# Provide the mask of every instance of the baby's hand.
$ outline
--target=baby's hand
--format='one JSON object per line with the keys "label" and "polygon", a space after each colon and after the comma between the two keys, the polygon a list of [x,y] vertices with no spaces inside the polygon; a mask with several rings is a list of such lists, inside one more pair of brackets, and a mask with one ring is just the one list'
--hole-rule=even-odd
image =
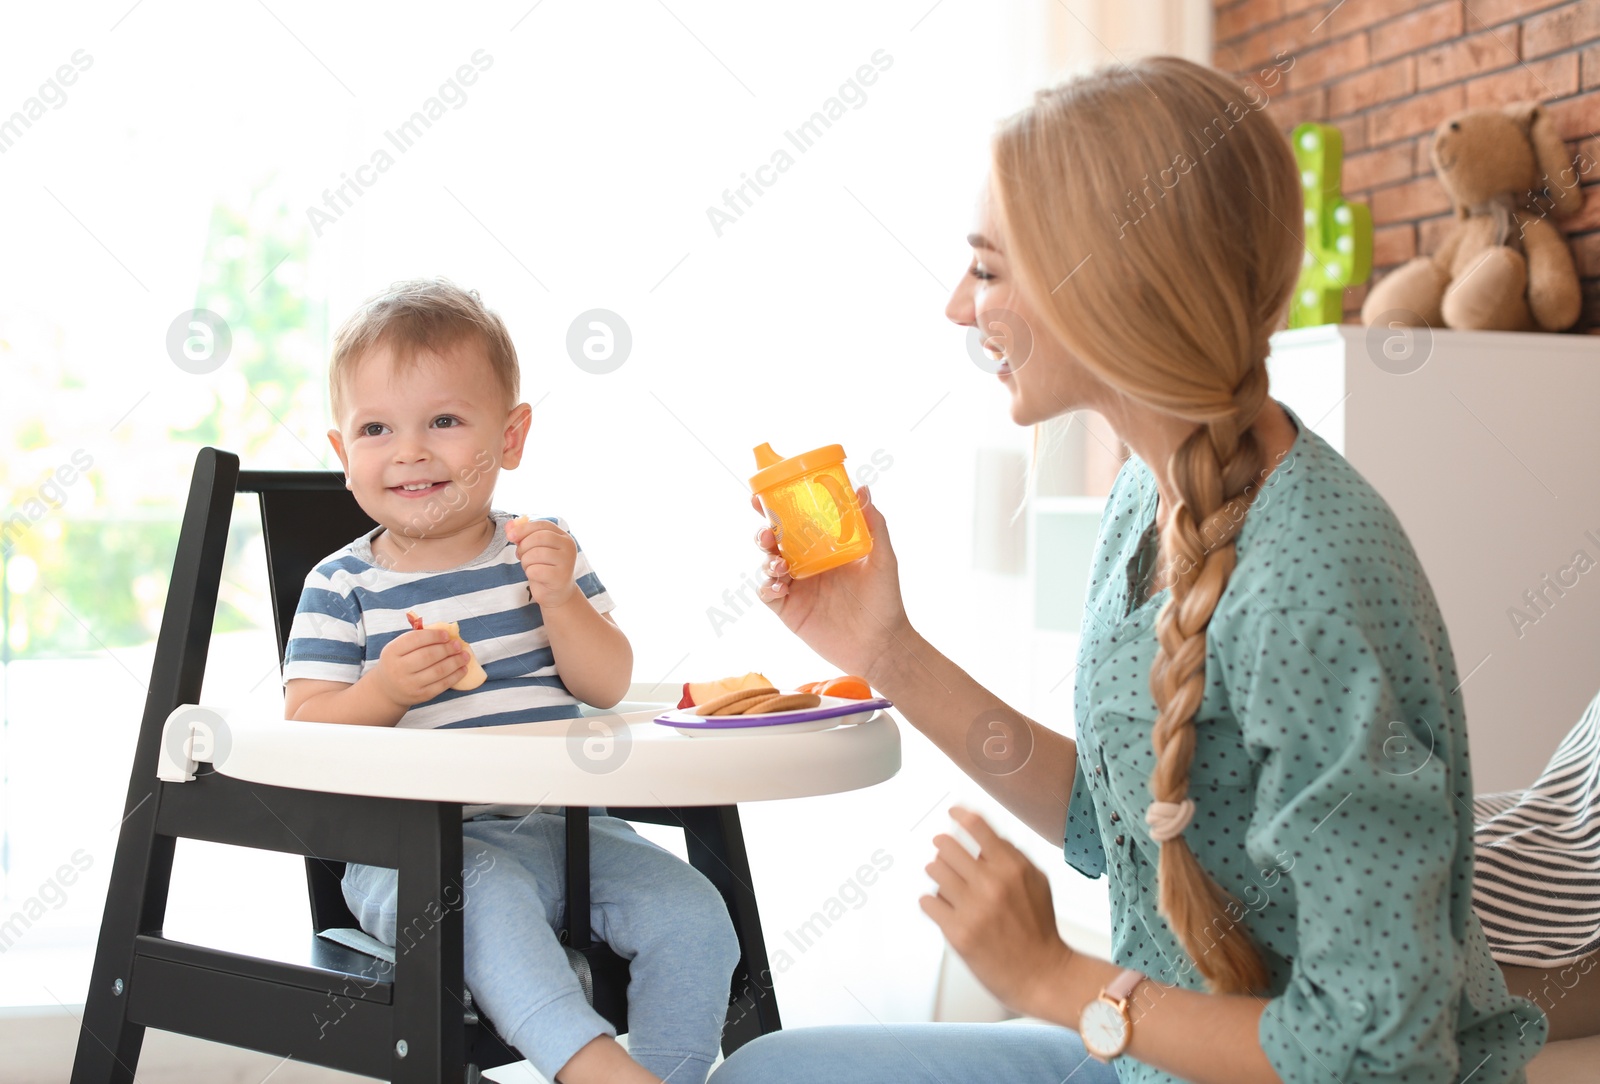
{"label": "baby's hand", "polygon": [[392,640],[383,648],[375,672],[380,690],[396,704],[407,708],[432,699],[459,681],[468,668],[469,650],[463,642],[453,638],[443,629],[424,629],[405,632]]}
{"label": "baby's hand", "polygon": [[540,519],[517,519],[506,524],[507,538],[516,545],[517,553],[529,582],[532,601],[544,608],[556,608],[568,602],[577,591],[574,576],[576,557],[576,544],[571,535],[551,521]]}

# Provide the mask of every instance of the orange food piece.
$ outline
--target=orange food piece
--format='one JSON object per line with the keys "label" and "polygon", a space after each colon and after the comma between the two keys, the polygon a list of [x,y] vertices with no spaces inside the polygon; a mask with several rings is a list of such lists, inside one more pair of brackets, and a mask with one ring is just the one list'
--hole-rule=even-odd
{"label": "orange food piece", "polygon": [[486,680],[486,674],[470,645],[460,636],[458,622],[437,622],[430,624],[424,624],[421,618],[409,610],[405,616],[415,630],[432,629],[445,629],[451,638],[463,643],[467,647],[468,661],[468,671],[450,688],[461,691],[467,691],[476,688]]}
{"label": "orange food piece", "polygon": [[808,683],[799,687],[797,691],[803,693],[812,693],[818,695],[861,700],[872,699],[873,694],[869,684],[865,679],[855,675],[845,675],[822,681]]}

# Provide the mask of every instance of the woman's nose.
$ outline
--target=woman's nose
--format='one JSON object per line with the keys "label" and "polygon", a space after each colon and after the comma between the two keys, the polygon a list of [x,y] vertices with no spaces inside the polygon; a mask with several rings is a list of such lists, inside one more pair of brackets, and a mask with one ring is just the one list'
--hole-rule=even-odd
{"label": "woman's nose", "polygon": [[961,281],[954,290],[946,306],[945,314],[951,321],[963,326],[976,326],[976,315],[973,292],[974,279],[964,274]]}

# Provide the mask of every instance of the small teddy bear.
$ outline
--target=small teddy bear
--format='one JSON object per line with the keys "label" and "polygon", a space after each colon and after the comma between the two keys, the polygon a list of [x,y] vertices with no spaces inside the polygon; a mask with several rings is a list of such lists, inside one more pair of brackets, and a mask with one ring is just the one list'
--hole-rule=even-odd
{"label": "small teddy bear", "polygon": [[1454,202],[1457,223],[1434,255],[1413,258],[1374,284],[1361,309],[1362,322],[1369,326],[1381,318],[1389,324],[1511,331],[1562,331],[1577,322],[1582,302],[1578,276],[1564,237],[1548,215],[1569,216],[1583,203],[1577,169],[1551,118],[1538,102],[1520,102],[1497,109],[1470,110],[1445,119],[1435,132],[1431,154],[1439,180]]}

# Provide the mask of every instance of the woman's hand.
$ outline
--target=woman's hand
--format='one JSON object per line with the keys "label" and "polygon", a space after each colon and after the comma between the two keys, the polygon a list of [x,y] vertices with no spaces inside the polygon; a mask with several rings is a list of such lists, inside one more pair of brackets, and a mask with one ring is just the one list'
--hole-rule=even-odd
{"label": "woman's hand", "polygon": [[1023,1014],[1044,1017],[1051,983],[1058,982],[1074,952],[1060,937],[1047,877],[1012,844],[998,836],[981,816],[957,805],[950,814],[980,845],[977,858],[948,833],[934,837],[938,855],[926,868],[938,886],[937,894],[922,897],[919,903],[981,983],[1007,1006]]}
{"label": "woman's hand", "polygon": [[[770,525],[757,531],[756,544],[768,554],[760,567],[763,578],[758,597],[801,639],[826,660],[846,673],[858,675],[872,682],[881,662],[898,651],[910,629],[898,582],[897,562],[883,517],[871,503],[867,486],[856,491],[874,544],[869,556],[797,581],[790,577]],[[751,496],[752,507],[764,515],[759,498]]]}

